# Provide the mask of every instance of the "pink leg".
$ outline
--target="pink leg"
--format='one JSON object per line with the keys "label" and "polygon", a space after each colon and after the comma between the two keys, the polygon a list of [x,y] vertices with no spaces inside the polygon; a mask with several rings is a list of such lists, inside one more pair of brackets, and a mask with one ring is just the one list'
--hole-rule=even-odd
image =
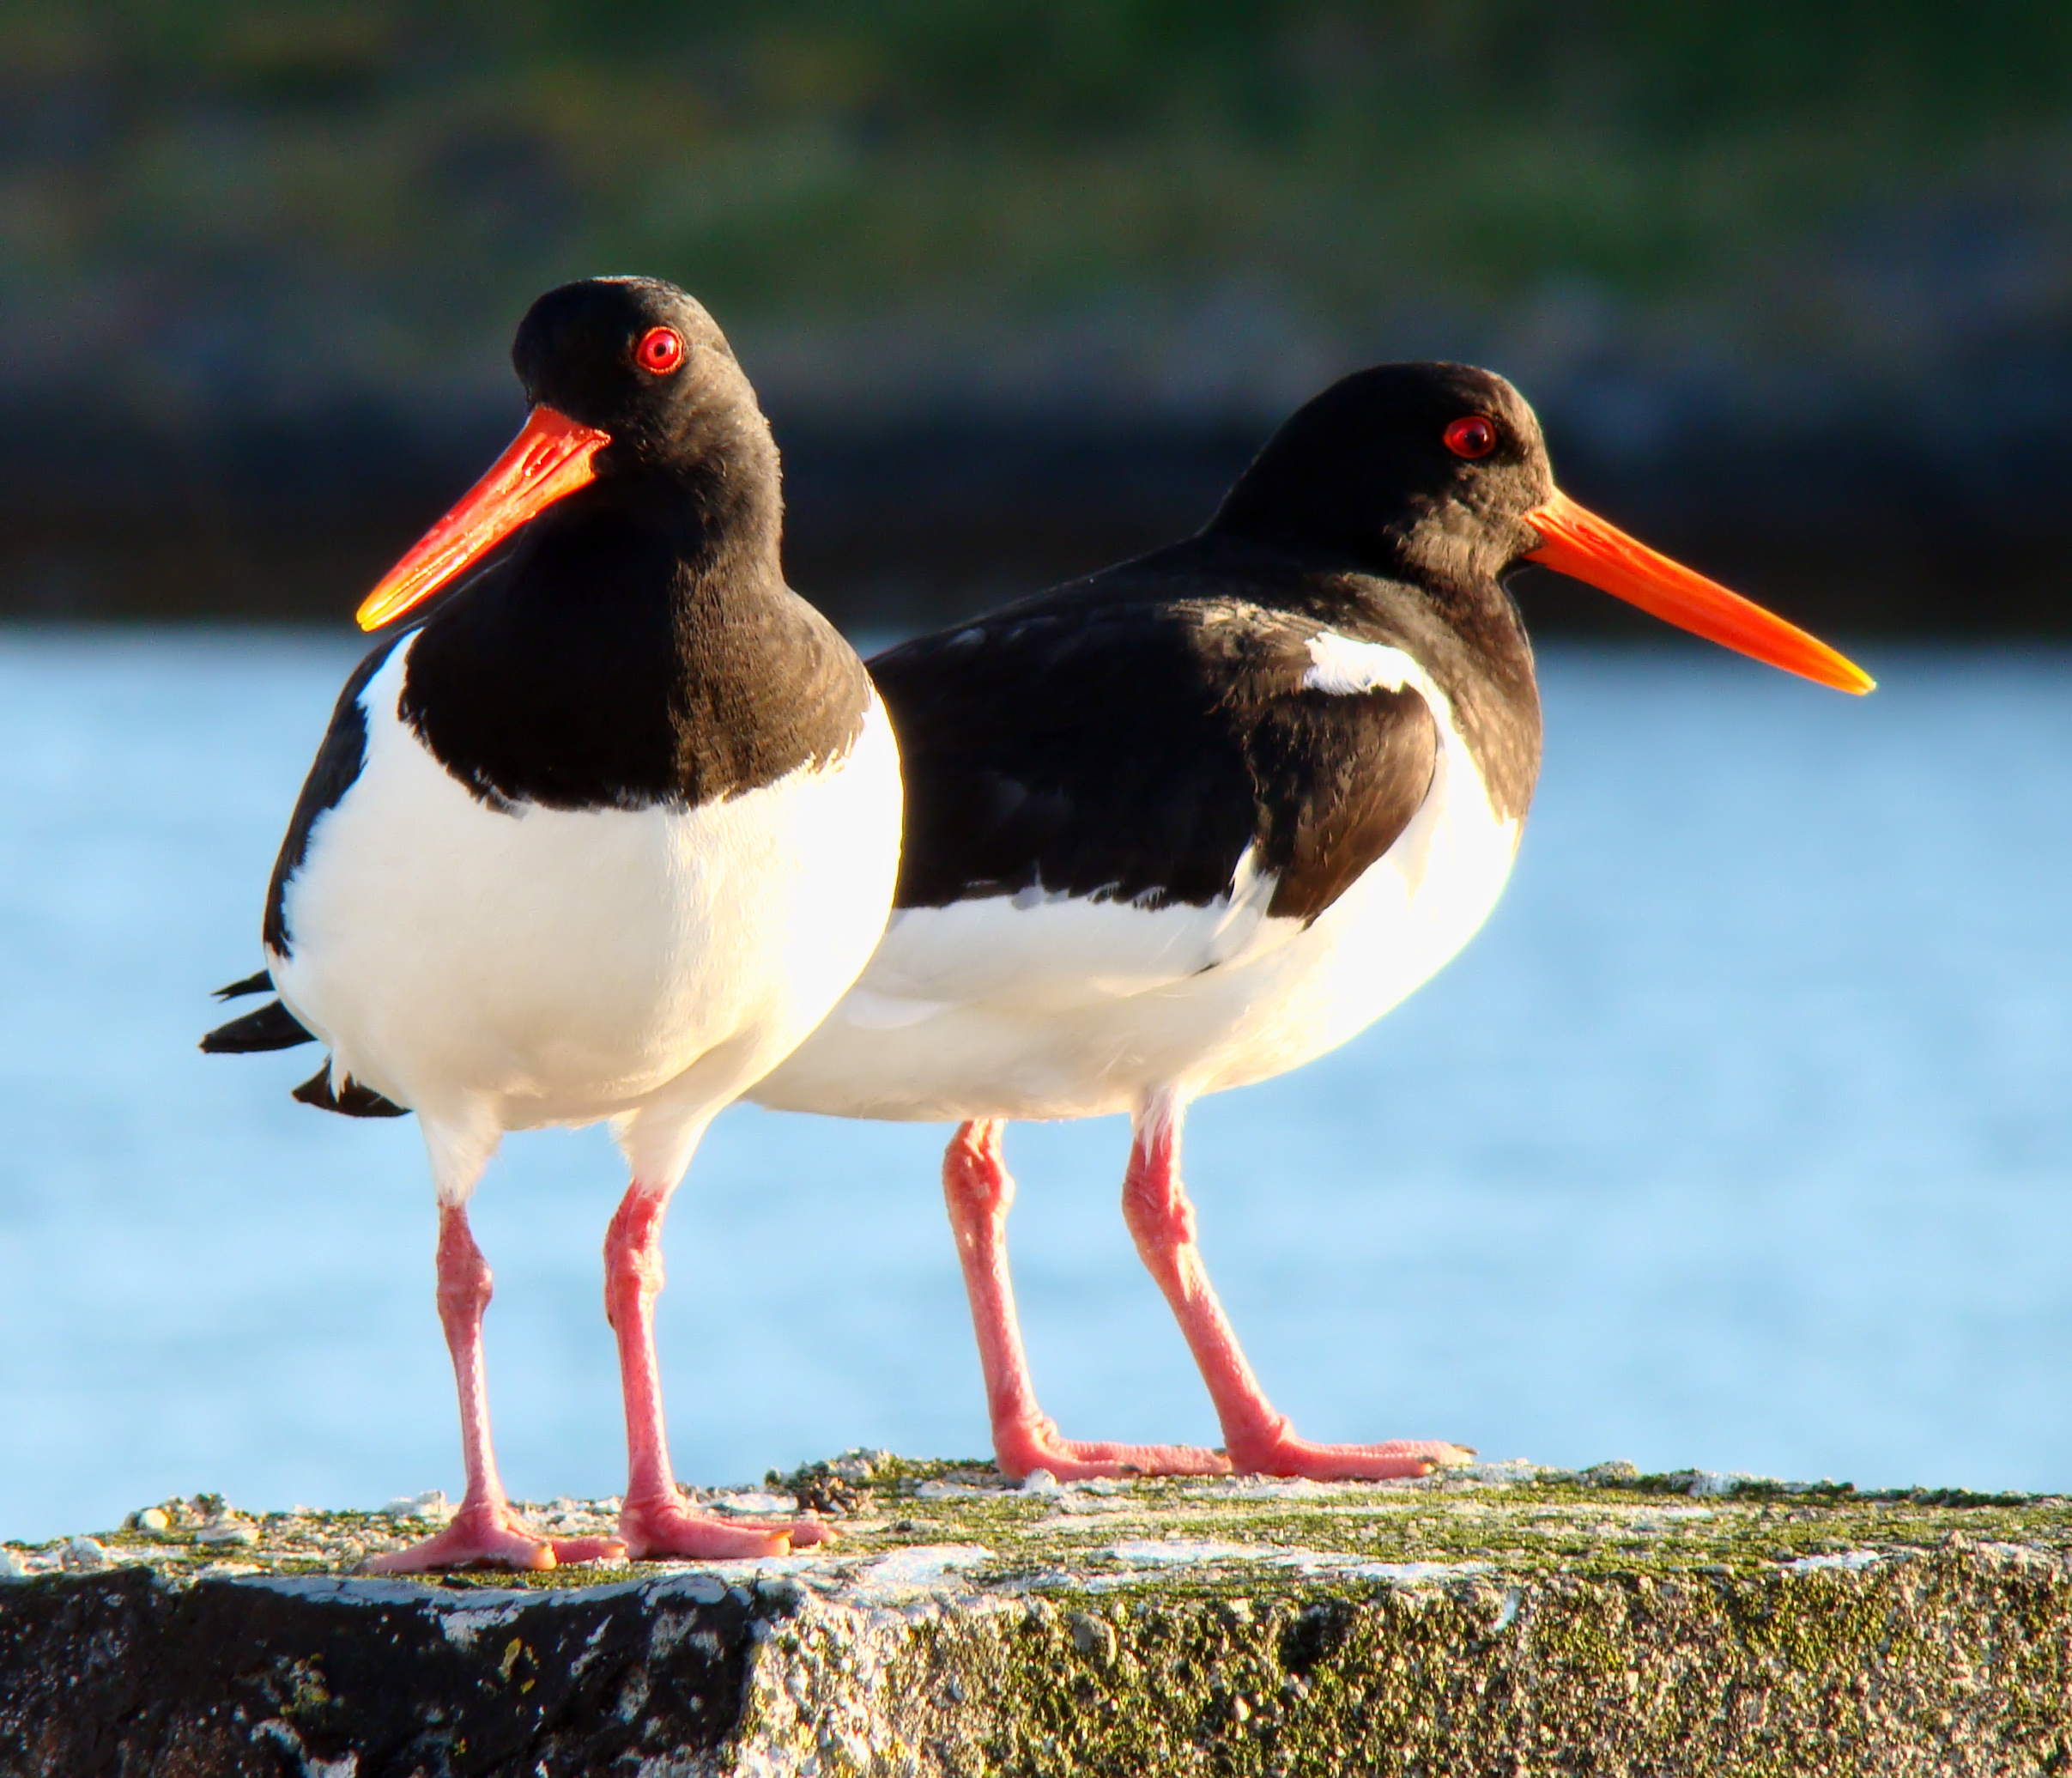
{"label": "pink leg", "polygon": [[1064,1440],[1038,1405],[1019,1330],[1006,1252],[1006,1223],[1015,1190],[1002,1153],[1003,1121],[982,1119],[961,1125],[946,1151],[943,1173],[945,1195],[973,1316],[998,1467],[1017,1478],[1041,1467],[1065,1480],[1129,1474],[1195,1474],[1226,1472],[1230,1465],[1219,1453],[1197,1447],[1094,1443]]}
{"label": "pink leg", "polygon": [[807,1518],[780,1525],[695,1514],[684,1505],[668,1456],[659,1375],[652,1335],[654,1302],[663,1283],[660,1234],[670,1188],[650,1188],[634,1181],[609,1224],[605,1247],[607,1315],[617,1336],[628,1435],[629,1480],[621,1510],[621,1531],[630,1555],[636,1558],[676,1557],[710,1558],[773,1555],[827,1539],[832,1532],[820,1520]]}
{"label": "pink leg", "polygon": [[1181,1107],[1156,1100],[1137,1120],[1124,1192],[1124,1216],[1141,1256],[1171,1305],[1209,1391],[1223,1430],[1230,1463],[1239,1472],[1334,1479],[1376,1479],[1421,1476],[1444,1464],[1466,1461],[1472,1451],[1442,1441],[1396,1441],[1357,1445],[1321,1445],[1298,1438],[1287,1420],[1274,1410],[1246,1361],[1211,1286],[1195,1239],[1194,1212],[1178,1176],[1178,1136]]}
{"label": "pink leg", "polygon": [[448,1526],[433,1537],[407,1550],[375,1557],[367,1566],[375,1573],[412,1573],[475,1565],[544,1570],[560,1563],[622,1557],[625,1547],[615,1538],[544,1538],[529,1530],[511,1508],[496,1471],[488,1420],[481,1320],[492,1295],[492,1274],[472,1236],[463,1206],[441,1205],[438,1251],[438,1306],[457,1378],[467,1481],[464,1499]]}

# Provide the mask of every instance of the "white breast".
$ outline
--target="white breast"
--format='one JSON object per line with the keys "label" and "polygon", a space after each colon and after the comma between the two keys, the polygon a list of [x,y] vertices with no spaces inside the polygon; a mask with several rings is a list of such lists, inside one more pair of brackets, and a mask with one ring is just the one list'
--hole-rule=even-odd
{"label": "white breast", "polygon": [[513,1128],[627,1114],[702,1061],[722,1103],[815,1023],[859,970],[882,929],[896,868],[900,787],[891,729],[875,698],[862,737],[842,760],[697,809],[563,811],[522,804],[510,813],[484,806],[445,770],[396,713],[409,643],[387,660],[362,695],[368,732],[364,770],[338,806],[318,819],[284,903],[292,954],[271,959],[276,984],[290,1009],[332,1047],[336,1068],[434,1120]]}
{"label": "white breast", "polygon": [[1309,687],[1344,695],[1380,686],[1415,689],[1433,710],[1440,741],[1431,788],[1398,840],[1312,925],[1266,913],[1275,880],[1242,860],[1231,894],[1206,907],[1152,907],[1033,893],[898,911],[862,978],[809,1039],[748,1095],[775,1108],[889,1119],[1057,1118],[1126,1110],[1158,1086],[1211,1092],[1290,1070],[1348,1040],[1427,980],[1466,942],[1494,906],[1515,856],[1519,823],[1493,810],[1445,697],[1406,653],[1325,633],[1312,641]]}

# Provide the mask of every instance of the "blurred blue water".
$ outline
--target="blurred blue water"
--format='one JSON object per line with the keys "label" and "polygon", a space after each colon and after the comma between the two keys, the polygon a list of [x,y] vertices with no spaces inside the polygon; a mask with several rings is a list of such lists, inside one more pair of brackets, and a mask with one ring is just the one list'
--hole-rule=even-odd
{"label": "blurred blue water", "polygon": [[[1439,980],[1358,1042],[1295,1077],[1204,1103],[1190,1126],[1190,1169],[1215,1278],[1270,1390],[1312,1436],[1451,1436],[1493,1454],[2000,1488],[2072,1488],[2072,658],[1872,652],[1885,688],[1860,703],[1699,650],[1548,658],[1548,768],[1515,883],[1488,929]],[[265,634],[11,634],[0,644],[0,1536],[101,1526],[136,1504],[208,1487],[247,1505],[363,1504],[459,1479],[451,1383],[431,1302],[432,1205],[414,1123],[348,1123],[288,1100],[316,1055],[202,1059],[208,989],[256,966],[258,906],[278,834],[350,656],[347,644]],[[859,1442],[942,1454],[986,1449],[977,1370],[935,1180],[939,1129],[830,1123],[737,1109],[716,1126],[671,1217],[661,1330],[679,1469],[691,1481],[737,1480]],[[608,1142],[587,1132],[515,1138],[477,1198],[476,1227],[499,1276],[489,1324],[493,1395],[506,1478],[520,1496],[616,1492],[623,1459],[615,1368],[600,1308],[598,1247],[621,1179]],[[1114,1208],[1126,1130],[1109,1121],[1015,1130],[1017,1282],[1044,1400],[1070,1433],[1214,1441],[1214,1421]]]}

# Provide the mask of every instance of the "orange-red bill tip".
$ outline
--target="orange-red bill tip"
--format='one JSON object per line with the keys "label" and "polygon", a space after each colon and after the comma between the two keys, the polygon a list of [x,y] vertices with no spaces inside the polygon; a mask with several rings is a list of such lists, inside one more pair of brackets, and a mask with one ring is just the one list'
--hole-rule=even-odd
{"label": "orange-red bill tip", "polygon": [[550,406],[535,406],[524,428],[484,476],[385,575],[359,608],[355,619],[363,631],[378,629],[438,592],[546,507],[594,480],[593,458],[610,440],[609,434],[576,422]]}
{"label": "orange-red bill tip", "polygon": [[1778,616],[1645,545],[1557,491],[1544,505],[1526,515],[1526,520],[1546,541],[1526,557],[1613,594],[1680,628],[1769,664],[1855,695],[1869,692],[1876,682],[1839,652]]}

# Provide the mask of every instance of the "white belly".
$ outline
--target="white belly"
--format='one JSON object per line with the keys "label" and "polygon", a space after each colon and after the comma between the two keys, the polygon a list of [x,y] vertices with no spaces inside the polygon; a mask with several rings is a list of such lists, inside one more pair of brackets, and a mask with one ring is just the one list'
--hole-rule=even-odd
{"label": "white belly", "polygon": [[818,1021],[863,967],[882,929],[896,870],[900,793],[891,728],[875,697],[862,736],[842,760],[694,810],[562,811],[523,804],[507,814],[484,805],[447,774],[396,714],[409,643],[391,655],[363,695],[368,731],[364,770],[338,806],[320,817],[284,901],[291,954],[270,959],[284,1003],[331,1047],[336,1068],[433,1120],[510,1129],[631,1114],[703,1062],[716,1107],[769,1066]]}
{"label": "white belly", "polygon": [[1293,1069],[1347,1041],[1427,980],[1463,945],[1494,906],[1514,859],[1520,824],[1495,816],[1451,719],[1440,711],[1441,751],[1425,804],[1397,841],[1311,925],[1265,914],[1274,882],[1240,867],[1233,895],[1209,907],[1159,908],[1027,894],[897,912],[868,968],[819,1029],[748,1095],[774,1108],[881,1119],[1065,1118],[1127,1110],[1160,1086],[1201,1093],[1257,1081]]}

